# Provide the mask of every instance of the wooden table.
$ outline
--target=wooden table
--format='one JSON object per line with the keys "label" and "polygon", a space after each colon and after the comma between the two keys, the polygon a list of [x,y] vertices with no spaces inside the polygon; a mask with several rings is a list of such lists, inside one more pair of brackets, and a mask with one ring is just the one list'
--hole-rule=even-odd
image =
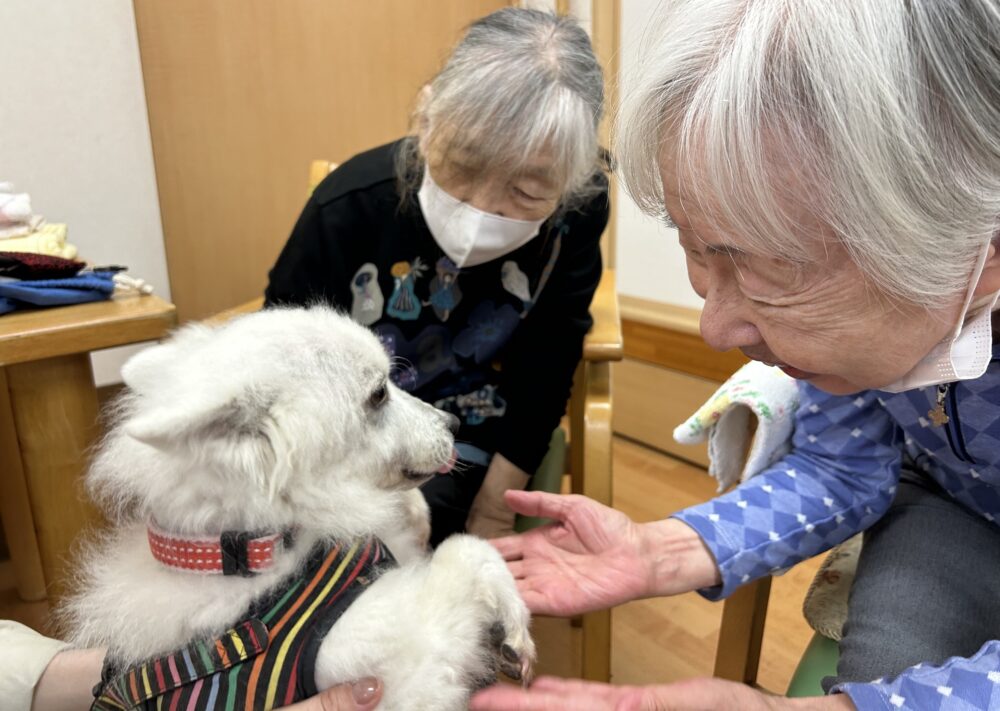
{"label": "wooden table", "polygon": [[175,306],[153,295],[24,312],[0,316],[0,512],[20,595],[24,600],[57,599],[63,592],[68,553],[79,531],[100,519],[85,497],[80,481],[88,463],[88,453],[97,433],[98,403],[90,359],[92,351],[162,338],[176,322]]}

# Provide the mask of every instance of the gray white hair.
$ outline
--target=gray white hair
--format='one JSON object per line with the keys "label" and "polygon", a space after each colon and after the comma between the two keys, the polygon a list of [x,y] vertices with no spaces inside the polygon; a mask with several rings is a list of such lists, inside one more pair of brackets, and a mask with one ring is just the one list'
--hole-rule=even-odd
{"label": "gray white hair", "polygon": [[[524,8],[504,8],[472,23],[442,69],[420,95],[413,117],[414,128],[426,127],[431,142],[447,156],[461,154],[461,164],[472,169],[475,174],[501,171],[514,174],[543,149],[553,153],[555,178],[564,185],[563,203],[572,202],[594,190],[592,177],[601,168],[597,132],[603,108],[603,74],[586,33],[572,18]],[[417,137],[406,138],[396,162],[402,200],[418,186],[424,163]]]}
{"label": "gray white hair", "polygon": [[626,187],[646,213],[665,215],[659,170],[664,139],[676,141],[676,169],[692,177],[706,208],[725,229],[737,229],[753,250],[795,261],[805,259],[802,208],[834,230],[870,283],[884,294],[927,307],[965,291],[976,256],[997,228],[1000,211],[1000,3],[990,0],[667,0],[629,93],[624,97],[616,131],[616,154]]}

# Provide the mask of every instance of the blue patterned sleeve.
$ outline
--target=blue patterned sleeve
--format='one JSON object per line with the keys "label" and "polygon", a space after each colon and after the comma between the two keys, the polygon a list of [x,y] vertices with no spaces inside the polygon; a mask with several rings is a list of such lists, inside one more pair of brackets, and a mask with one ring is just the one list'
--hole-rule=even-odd
{"label": "blue patterned sleeve", "polygon": [[987,642],[972,658],[951,658],[940,666],[915,665],[891,681],[879,680],[867,684],[851,683],[839,685],[831,691],[846,693],[859,711],[982,711],[1000,708],[1000,641]]}
{"label": "blue patterned sleeve", "polygon": [[674,516],[694,528],[712,551],[722,574],[722,585],[699,592],[711,600],[726,597],[742,584],[789,567],[826,550],[873,524],[884,514],[894,494],[900,471],[902,433],[872,391],[850,396],[831,396],[806,383],[800,383],[801,404],[797,412],[792,451],[775,465],[716,499],[683,510]]}

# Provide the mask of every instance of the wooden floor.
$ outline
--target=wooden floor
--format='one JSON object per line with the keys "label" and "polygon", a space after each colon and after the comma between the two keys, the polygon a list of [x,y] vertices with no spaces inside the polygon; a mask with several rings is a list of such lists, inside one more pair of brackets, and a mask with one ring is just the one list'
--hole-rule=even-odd
{"label": "wooden floor", "polygon": [[[722,606],[692,594],[631,603],[613,612],[613,681],[625,684],[664,683],[689,677],[711,675]],[[620,438],[614,443],[615,506],[641,522],[661,518],[679,509],[713,496],[715,484],[702,470]],[[759,684],[771,691],[784,692],[798,659],[812,634],[800,613],[803,596],[819,563],[810,560],[774,582],[765,636]],[[579,633],[565,620],[541,619],[535,621],[535,634],[540,653],[539,672],[565,676],[577,676],[580,668]],[[16,619],[43,630],[47,612],[45,603],[26,604],[19,602],[10,586],[9,564],[0,563],[0,618]]]}

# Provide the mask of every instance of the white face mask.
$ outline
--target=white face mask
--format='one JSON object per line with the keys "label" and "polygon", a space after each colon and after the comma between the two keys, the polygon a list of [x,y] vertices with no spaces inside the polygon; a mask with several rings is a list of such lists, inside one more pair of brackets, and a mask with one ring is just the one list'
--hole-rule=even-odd
{"label": "white face mask", "polygon": [[431,179],[429,171],[425,169],[423,183],[418,193],[418,200],[430,232],[446,255],[460,268],[475,266],[501,257],[517,249],[537,235],[541,226],[547,218],[534,221],[516,220],[485,212],[455,198],[446,192]]}
{"label": "white face mask", "polygon": [[990,243],[986,244],[981,253],[974,270],[961,315],[954,331],[937,345],[906,374],[900,380],[880,390],[896,393],[932,385],[978,378],[984,373],[992,357],[992,312],[1000,295],[999,291],[972,304],[973,294],[983,270],[988,254]]}

